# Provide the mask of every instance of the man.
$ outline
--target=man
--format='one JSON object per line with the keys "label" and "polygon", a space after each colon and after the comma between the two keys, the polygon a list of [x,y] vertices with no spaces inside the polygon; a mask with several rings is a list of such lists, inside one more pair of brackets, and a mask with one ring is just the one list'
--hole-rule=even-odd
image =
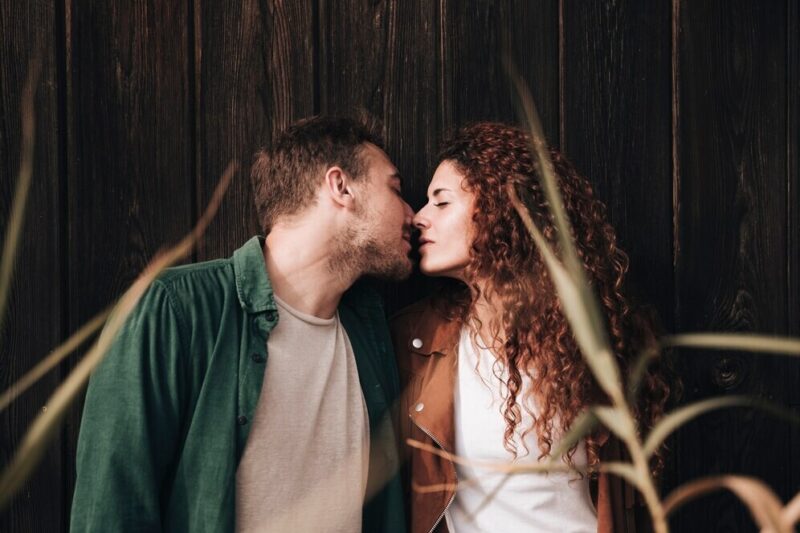
{"label": "man", "polygon": [[257,209],[266,238],[252,238],[230,258],[169,269],[148,291],[89,384],[78,447],[77,478],[71,517],[71,531],[146,531],[193,532],[263,531],[405,531],[402,492],[397,471],[397,452],[388,409],[400,392],[382,303],[362,275],[401,280],[411,273],[409,237],[413,212],[402,198],[399,174],[372,134],[351,120],[316,117],[292,125],[273,145],[257,154],[252,173]]}

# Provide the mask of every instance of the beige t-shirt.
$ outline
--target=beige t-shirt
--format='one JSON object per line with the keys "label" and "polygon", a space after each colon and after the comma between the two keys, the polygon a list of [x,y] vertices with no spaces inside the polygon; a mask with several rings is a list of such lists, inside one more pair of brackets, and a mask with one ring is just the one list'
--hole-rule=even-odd
{"label": "beige t-shirt", "polygon": [[240,532],[360,532],[362,510],[367,478],[369,441],[368,416],[360,384],[352,347],[338,315],[330,319],[321,319],[295,310],[276,297],[280,319],[271,333],[267,345],[268,356],[264,382],[248,440],[236,474],[236,530]]}

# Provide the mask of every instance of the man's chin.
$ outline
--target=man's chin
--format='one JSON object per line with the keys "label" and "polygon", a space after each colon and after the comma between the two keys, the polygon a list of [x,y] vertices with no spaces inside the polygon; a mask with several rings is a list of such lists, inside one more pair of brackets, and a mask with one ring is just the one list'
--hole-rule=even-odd
{"label": "man's chin", "polygon": [[367,272],[367,274],[376,278],[386,281],[402,281],[408,278],[413,271],[413,262],[408,258],[404,258],[404,260],[398,260],[390,265],[386,264]]}

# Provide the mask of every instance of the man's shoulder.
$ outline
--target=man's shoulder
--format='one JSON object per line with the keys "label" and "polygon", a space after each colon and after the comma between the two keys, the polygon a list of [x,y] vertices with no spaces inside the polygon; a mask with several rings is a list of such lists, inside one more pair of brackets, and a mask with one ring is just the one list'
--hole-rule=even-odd
{"label": "man's shoulder", "polygon": [[146,308],[151,306],[148,302],[166,301],[173,310],[190,321],[196,318],[197,310],[203,309],[207,312],[212,312],[216,309],[222,307],[224,301],[237,297],[237,292],[234,268],[230,259],[217,259],[208,261],[177,266],[166,269],[159,275],[148,292],[148,297],[143,304]]}
{"label": "man's shoulder", "polygon": [[180,288],[191,289],[196,287],[203,288],[221,283],[225,286],[235,284],[237,276],[244,278],[253,277],[252,269],[263,269],[263,258],[261,250],[262,239],[258,237],[252,237],[228,257],[215,259],[171,267],[163,271],[159,276],[157,282],[168,288]]}
{"label": "man's shoulder", "polygon": [[218,283],[222,281],[234,280],[234,273],[233,264],[230,258],[224,258],[176,266],[164,270],[157,279],[157,283],[169,289],[190,289],[194,287],[202,287],[210,283]]}

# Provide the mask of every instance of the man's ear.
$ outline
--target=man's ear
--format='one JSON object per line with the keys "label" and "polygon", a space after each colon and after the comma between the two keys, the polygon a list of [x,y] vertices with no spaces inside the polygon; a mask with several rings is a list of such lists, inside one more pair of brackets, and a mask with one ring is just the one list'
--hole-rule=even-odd
{"label": "man's ear", "polygon": [[324,180],[324,189],[335,204],[348,208],[353,208],[355,201],[353,183],[351,177],[338,166],[334,166],[327,169]]}

